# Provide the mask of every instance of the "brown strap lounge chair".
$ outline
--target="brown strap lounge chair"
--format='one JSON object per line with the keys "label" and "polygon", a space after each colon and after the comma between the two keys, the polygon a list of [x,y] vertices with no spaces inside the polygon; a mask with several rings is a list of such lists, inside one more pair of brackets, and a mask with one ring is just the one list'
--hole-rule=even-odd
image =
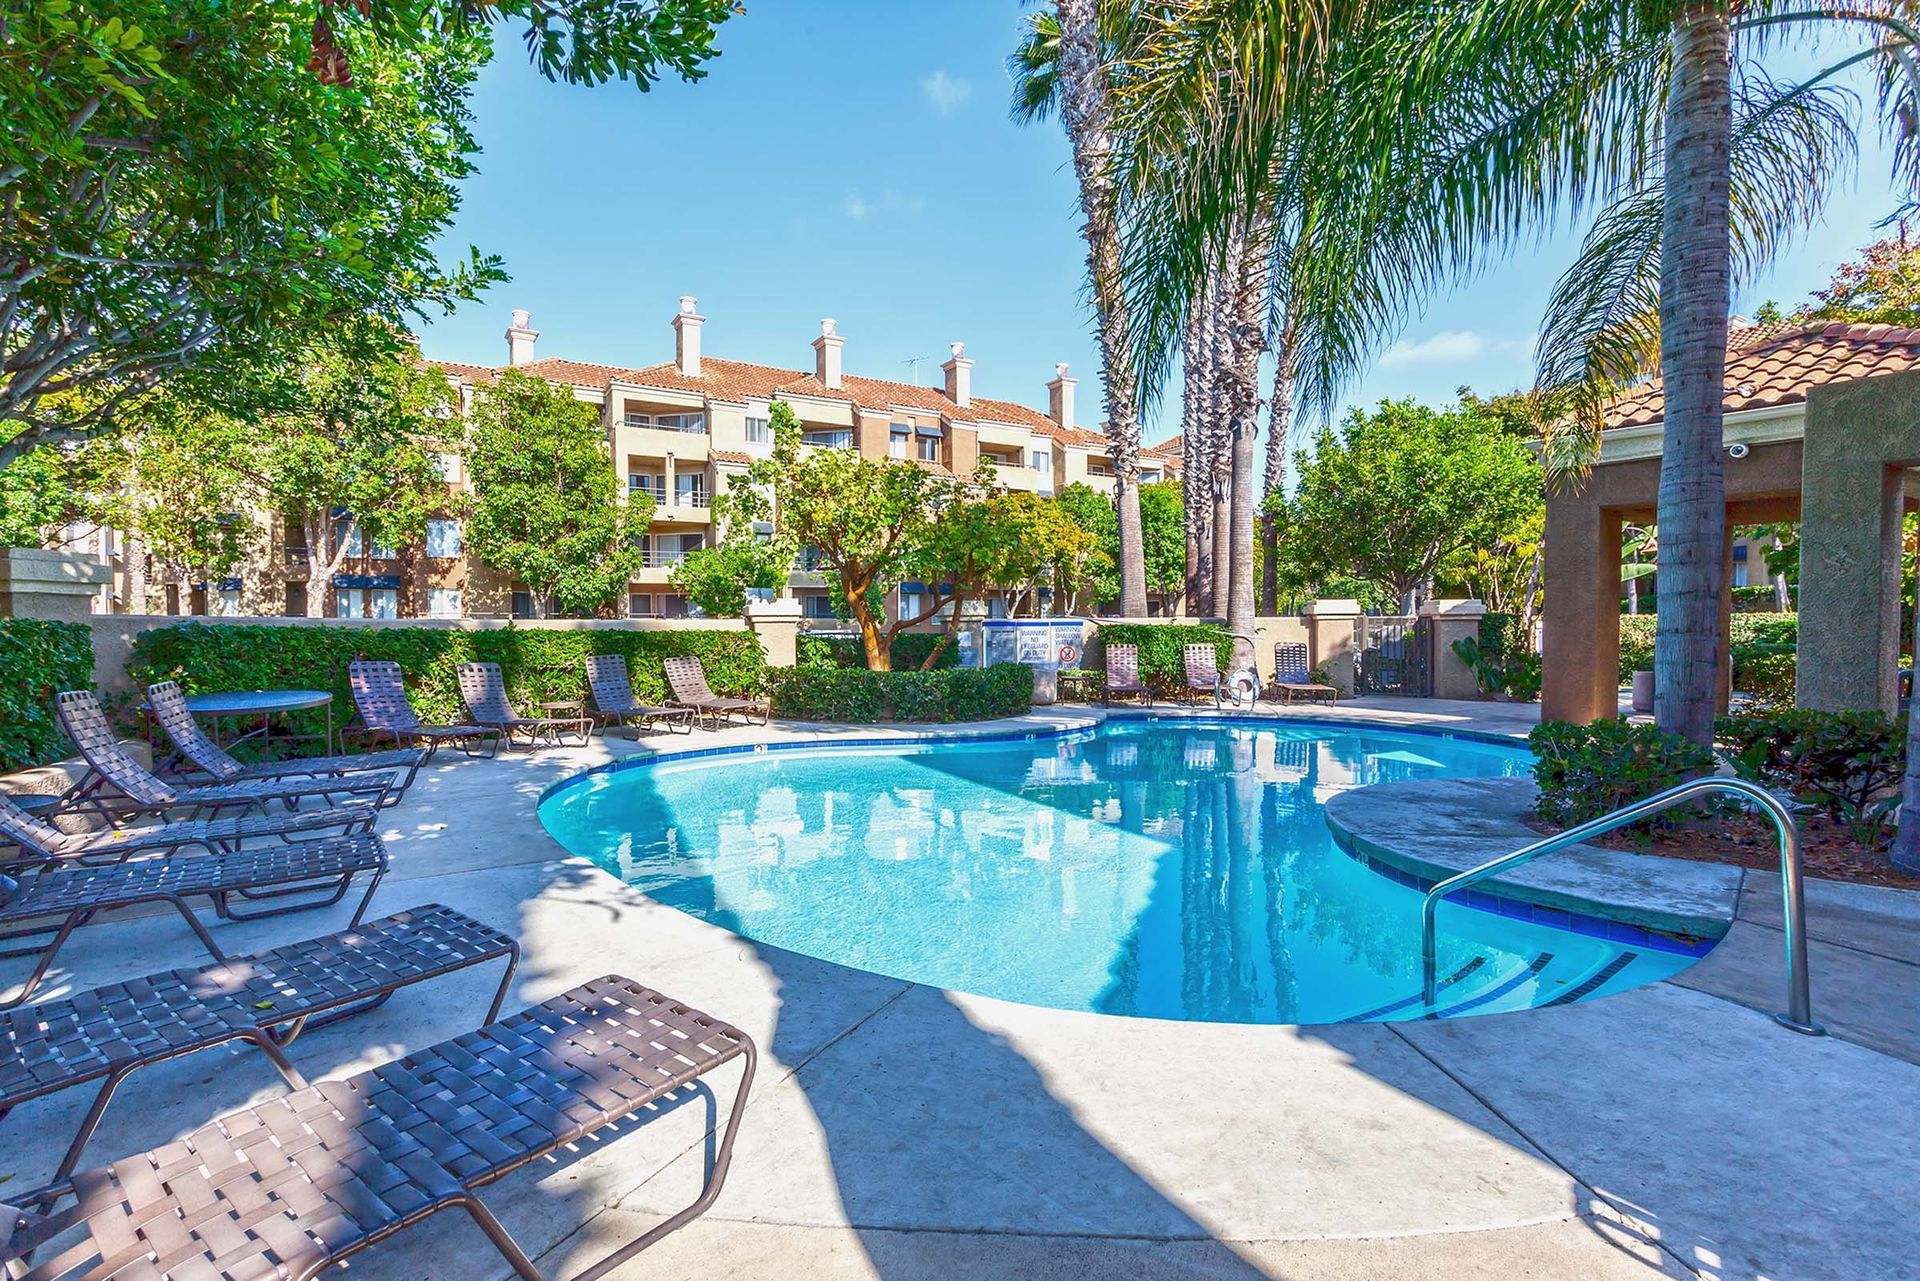
{"label": "brown strap lounge chair", "polygon": [[1137,646],[1125,644],[1115,644],[1106,646],[1106,670],[1103,685],[1103,702],[1110,705],[1116,696],[1141,698],[1148,707],[1152,707],[1153,697],[1150,688],[1139,680]]}
{"label": "brown strap lounge chair", "polygon": [[755,1066],[755,1047],[745,1033],[627,979],[609,976],[465,1035],[345,1080],[324,1082],[233,1113],[167,1145],[17,1198],[19,1204],[59,1206],[45,1215],[22,1211],[1,1257],[20,1281],[146,1281],[270,1277],[306,1281],[362,1249],[445,1208],[465,1209],[520,1278],[541,1281],[542,1275],[477,1195],[481,1189],[529,1163],[647,1113],[656,1100],[740,1059],[740,1083],[702,1191],[691,1204],[576,1275],[576,1281],[600,1279],[705,1210],[718,1195],[728,1169]]}
{"label": "brown strap lounge chair", "polygon": [[263,837],[288,838],[304,834],[338,833],[342,835],[370,831],[376,816],[375,807],[362,805],[274,812],[257,815],[157,823],[81,832],[65,832],[47,818],[27,812],[6,795],[0,795],[0,838],[19,847],[28,861],[66,861],[96,864],[124,861],[132,856],[194,850],[227,854]]}
{"label": "brown strap lounge chair", "polygon": [[[337,904],[360,873],[371,874],[351,923],[360,921],[388,865],[387,851],[375,835],[359,835],[320,841],[304,841],[224,854],[151,857],[100,865],[67,862],[30,864],[0,878],[0,940],[12,945],[1,955],[38,957],[20,991],[0,1001],[0,1010],[22,1003],[32,995],[70,935],[103,912],[151,904],[173,905],[216,962],[228,959],[186,900],[206,897],[220,918],[246,920]],[[234,907],[235,899],[273,903],[270,907],[243,912]]]}
{"label": "brown strap lounge chair", "polygon": [[209,816],[232,810],[261,810],[274,801],[294,810],[302,800],[360,801],[377,807],[396,780],[386,772],[339,778],[273,779],[204,785],[181,784],[164,780],[134,759],[121,745],[95,695],[89,690],[63,691],[56,696],[56,708],[61,724],[87,763],[90,773],[71,797],[74,808],[82,808],[113,824],[131,816],[172,814],[185,809]]}
{"label": "brown strap lounge chair", "polygon": [[1189,704],[1197,704],[1202,693],[1210,695],[1217,709],[1220,703],[1221,674],[1218,665],[1218,656],[1214,645],[1202,643],[1183,646],[1184,681],[1183,688]]}
{"label": "brown strap lounge chair", "polygon": [[458,664],[457,676],[463,699],[475,724],[499,731],[503,744],[515,746],[517,734],[527,748],[538,746],[543,742],[560,747],[566,734],[577,734],[583,746],[591,737],[592,721],[586,717],[525,717],[516,712],[508,697],[501,668],[493,662],[471,662]]}
{"label": "brown strap lounge chair", "polygon": [[677,728],[691,734],[693,710],[685,707],[658,707],[641,704],[633,693],[626,659],[620,654],[594,654],[585,658],[586,674],[594,705],[592,715],[606,730],[618,725],[625,726],[628,737],[638,740],[640,728],[654,721],[663,722],[671,734]]}
{"label": "brown strap lounge chair", "polygon": [[397,804],[412,783],[427,754],[422,748],[408,748],[352,755],[336,755],[257,763],[242,763],[208,738],[195,720],[176,681],[166,681],[147,686],[148,705],[154,717],[173,744],[180,759],[218,784],[302,777],[337,776],[374,771],[389,771],[396,781],[383,800],[382,805]]}
{"label": "brown strap lounge chair", "polygon": [[1308,668],[1309,652],[1305,644],[1297,642],[1288,643],[1283,642],[1275,645],[1275,675],[1272,687],[1279,702],[1308,701],[1337,702],[1338,688],[1312,681]]}
{"label": "brown strap lounge chair", "polygon": [[398,663],[386,660],[355,660],[349,664],[349,682],[363,732],[373,744],[387,737],[399,744],[425,746],[429,760],[442,743],[451,743],[465,755],[475,755],[483,743],[489,759],[496,753],[500,739],[500,731],[476,725],[426,725],[414,710],[405,691],[404,676]]}
{"label": "brown strap lounge chair", "polygon": [[671,703],[687,708],[716,728],[727,719],[737,715],[746,723],[753,724],[756,714],[760,725],[768,724],[769,708],[765,703],[750,699],[723,697],[714,694],[709,687],[700,660],[692,655],[664,659],[663,669],[671,691]]}
{"label": "brown strap lounge chair", "polygon": [[140,1068],[216,1046],[240,1041],[259,1046],[294,1090],[308,1083],[280,1050],[305,1030],[378,1007],[399,989],[504,957],[507,967],[484,1020],[495,1020],[519,962],[517,941],[441,904],[427,904],[349,929],[200,968],[173,970],[41,1003],[0,1016],[0,1112],[67,1088],[103,1082],[53,1178],[70,1176],[120,1083]]}

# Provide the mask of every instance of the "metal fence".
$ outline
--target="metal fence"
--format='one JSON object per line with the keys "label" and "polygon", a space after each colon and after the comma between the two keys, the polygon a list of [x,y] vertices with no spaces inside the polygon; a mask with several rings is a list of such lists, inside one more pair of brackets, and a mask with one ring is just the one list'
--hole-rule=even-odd
{"label": "metal fence", "polygon": [[1433,694],[1434,647],[1435,633],[1432,620],[1405,616],[1360,617],[1355,623],[1355,693],[1378,693],[1428,697]]}

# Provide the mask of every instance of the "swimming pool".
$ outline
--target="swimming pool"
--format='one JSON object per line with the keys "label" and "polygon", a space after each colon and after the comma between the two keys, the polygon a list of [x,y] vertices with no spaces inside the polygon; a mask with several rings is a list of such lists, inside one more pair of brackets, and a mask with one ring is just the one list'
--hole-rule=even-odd
{"label": "swimming pool", "polygon": [[[1168,1019],[1260,1023],[1312,1023],[1420,1018],[1419,891],[1348,857],[1333,844],[1320,809],[1330,795],[1358,786],[1419,778],[1526,774],[1530,756],[1504,743],[1350,725],[1179,719],[1112,720],[1096,730],[1063,737],[721,754],[592,770],[560,784],[540,803],[540,819],[560,844],[667,904],[758,942],[890,976],[1033,1005]],[[1450,903],[1439,909],[1439,1017],[1484,1013],[1592,998],[1675,974],[1698,957],[1654,937],[1610,942],[1598,921],[1581,933]]]}

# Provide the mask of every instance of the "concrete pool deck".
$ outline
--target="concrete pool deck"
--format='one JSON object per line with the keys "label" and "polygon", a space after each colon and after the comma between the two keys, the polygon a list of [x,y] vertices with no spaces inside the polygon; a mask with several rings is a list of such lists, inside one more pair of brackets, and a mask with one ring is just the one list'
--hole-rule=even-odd
{"label": "concrete pool deck", "polygon": [[[590,746],[476,761],[441,755],[382,825],[394,858],[375,913],[441,901],[520,936],[526,950],[510,1009],[618,970],[745,1027],[766,1054],[727,1188],[708,1215],[616,1273],[623,1278],[959,1278],[1880,1277],[1920,1276],[1920,1228],[1902,1193],[1920,1179],[1920,895],[1815,882],[1808,888],[1815,1012],[1836,1035],[1812,1040],[1775,1028],[1768,1015],[1781,999],[1777,882],[1745,872],[1736,921],[1715,953],[1672,981],[1577,1006],[1435,1023],[1300,1027],[1173,1023],[1028,1008],[880,977],[754,943],[665,907],[557,848],[533,817],[541,791],[576,770],[647,749],[597,738]],[[636,1128],[505,1180],[485,1198],[551,1276],[565,1276],[690,1198],[702,1172],[714,1100],[699,1093]],[[98,1162],[151,1146],[280,1087],[258,1054],[210,1052],[148,1070],[125,1085],[89,1153]],[[297,1041],[292,1056],[314,1078],[369,1067],[473,1026],[498,975],[492,969],[448,979]],[[448,1213],[357,1256],[356,1275],[398,1281],[478,1281],[508,1274],[465,1217]],[[179,923],[154,915],[80,933],[54,978],[76,988],[201,959]],[[18,1109],[0,1129],[0,1171],[29,1187],[51,1166],[89,1098],[83,1089]],[[1531,724],[1532,707],[1370,699],[1313,715],[1511,733]],[[754,741],[916,737],[916,731],[777,726],[652,741],[666,750]],[[223,944],[239,952],[340,927],[349,910],[217,927]],[[1089,719],[1088,709],[1060,708],[988,729],[1044,728]]]}

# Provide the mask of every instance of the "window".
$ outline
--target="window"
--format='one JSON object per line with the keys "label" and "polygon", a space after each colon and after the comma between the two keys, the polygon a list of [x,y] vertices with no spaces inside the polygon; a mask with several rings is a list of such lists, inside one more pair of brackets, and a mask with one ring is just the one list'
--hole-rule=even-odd
{"label": "window", "polygon": [[393,619],[398,617],[398,593],[396,589],[387,588],[369,589],[367,594],[368,604],[368,616],[377,619]]}
{"label": "window", "polygon": [[750,416],[745,419],[745,438],[748,443],[757,443],[762,444],[771,442],[770,419]]}
{"label": "window", "polygon": [[633,472],[628,476],[629,496],[644,492],[658,504],[662,503],[664,496],[664,476]]}
{"label": "window", "polygon": [[800,598],[803,616],[810,619],[828,620],[834,618],[831,598],[825,594],[809,594]]}
{"label": "window", "polygon": [[458,588],[442,588],[437,587],[428,589],[427,598],[427,612],[429,617],[442,618],[456,618],[462,615],[462,590]]}
{"label": "window", "polygon": [[456,482],[458,478],[460,457],[458,453],[447,451],[442,451],[437,454],[436,461],[437,469],[442,479],[450,484]]}
{"label": "window", "polygon": [[910,455],[910,433],[897,424],[890,433],[889,440],[889,456],[898,459],[907,459]]}
{"label": "window", "polygon": [[428,522],[426,540],[426,554],[431,557],[446,558],[461,556],[462,546],[460,521],[452,519],[433,519]]}
{"label": "window", "polygon": [[1744,560],[1737,560],[1732,568],[1731,587],[1742,588],[1749,585],[1749,577],[1748,566]]}
{"label": "window", "polygon": [[510,611],[512,618],[524,619],[533,617],[533,597],[529,591],[517,590],[512,593]]}
{"label": "window", "polygon": [[361,526],[355,523],[346,541],[346,554],[351,557],[367,556],[376,559],[397,559],[397,553],[393,548],[370,540]]}
{"label": "window", "polygon": [[364,616],[364,590],[357,588],[337,588],[335,592],[335,605],[334,616],[338,618],[359,618]]}
{"label": "window", "polygon": [[851,429],[823,429],[804,430],[802,436],[802,444],[826,448],[852,448],[854,441]]}
{"label": "window", "polygon": [[677,473],[675,479],[675,504],[684,506],[703,507],[708,506],[708,498],[705,475],[698,472],[687,474]]}
{"label": "window", "polygon": [[1749,549],[1749,545],[1743,542],[1734,546],[1733,551],[1733,560],[1736,562],[1743,562],[1748,559]]}
{"label": "window", "polygon": [[936,462],[940,460],[940,439],[923,437],[918,440],[918,447],[917,458],[923,461]]}
{"label": "window", "polygon": [[1087,467],[1087,472],[1090,476],[1111,477],[1113,473],[1111,462],[1107,460],[1089,460]]}
{"label": "window", "polygon": [[628,412],[623,417],[624,426],[700,434],[706,434],[705,414],[700,412],[688,413],[652,414]]}
{"label": "window", "polygon": [[220,616],[235,617],[241,615],[241,590],[236,586],[231,587],[223,585],[216,595],[212,612]]}
{"label": "window", "polygon": [[633,617],[648,617],[653,615],[653,595],[649,593],[629,593],[629,614]]}
{"label": "window", "polygon": [[284,616],[295,617],[305,616],[307,592],[305,585],[300,583],[288,583],[285,588]]}
{"label": "window", "polygon": [[1030,457],[1030,466],[1033,470],[1051,475],[1052,470],[1052,463],[1050,451],[1045,450],[1032,450]]}

